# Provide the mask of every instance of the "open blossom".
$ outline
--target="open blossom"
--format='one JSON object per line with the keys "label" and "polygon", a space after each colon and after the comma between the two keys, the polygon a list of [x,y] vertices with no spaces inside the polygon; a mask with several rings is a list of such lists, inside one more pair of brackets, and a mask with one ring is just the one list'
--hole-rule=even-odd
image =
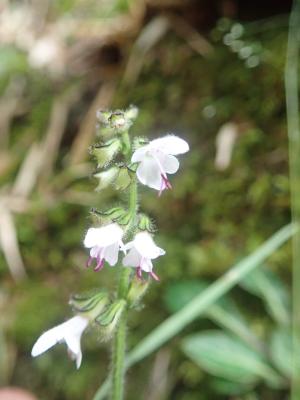
{"label": "open blossom", "polygon": [[158,276],[153,272],[153,265],[151,260],[165,254],[165,251],[156,245],[153,240],[149,233],[145,232],[141,232],[135,235],[134,240],[126,244],[124,248],[129,249],[128,254],[124,257],[123,261],[123,265],[126,266],[137,268],[136,270],[138,278],[142,279],[142,271],[148,272],[153,279],[159,280]]}
{"label": "open blossom", "polygon": [[77,369],[80,367],[82,359],[82,355],[80,342],[82,334],[88,325],[89,321],[88,319],[80,316],[76,316],[63,323],[43,333],[38,339],[34,345],[32,349],[31,355],[35,357],[43,353],[58,343],[65,342],[67,345],[70,354],[73,359],[75,359]]}
{"label": "open blossom", "polygon": [[84,241],[84,246],[90,249],[90,256],[87,263],[87,266],[90,266],[93,260],[96,259],[96,266],[93,270],[98,271],[103,268],[105,259],[112,267],[116,264],[118,260],[118,254],[121,247],[122,250],[124,246],[122,241],[123,231],[116,222],[112,224],[98,228],[89,228],[86,234]]}
{"label": "open blossom", "polygon": [[145,185],[155,189],[159,191],[159,195],[161,195],[162,191],[166,189],[171,189],[172,187],[168,179],[167,174],[172,174],[176,173],[179,167],[179,162],[175,156],[176,155],[186,153],[189,149],[189,145],[185,140],[173,135],[167,135],[167,136],[150,141],[150,143],[138,149],[133,153],[131,161],[135,163],[139,163],[137,170],[137,176],[140,182]]}

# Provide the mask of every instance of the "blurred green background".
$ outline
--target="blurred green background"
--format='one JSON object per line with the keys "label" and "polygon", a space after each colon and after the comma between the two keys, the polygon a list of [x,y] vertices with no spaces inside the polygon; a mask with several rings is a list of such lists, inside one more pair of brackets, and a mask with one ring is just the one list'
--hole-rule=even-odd
{"label": "blurred green background", "polygon": [[[97,182],[92,178],[94,164],[87,149],[96,139],[96,110],[100,108],[125,108],[130,104],[138,105],[140,112],[131,134],[154,138],[171,131],[189,141],[191,151],[181,159],[181,171],[171,179],[174,190],[167,192],[158,200],[156,192],[140,187],[141,206],[156,220],[159,230],[156,242],[168,252],[155,265],[162,282],[153,284],[144,299],[144,309],[131,313],[128,335],[129,350],[159,324],[290,220],[287,137],[283,78],[290,1],[245,2],[234,0],[207,1],[151,0],[69,0],[3,1],[0,5],[0,238],[0,382],[2,386],[18,386],[31,391],[37,398],[46,400],[91,399],[109,371],[109,344],[100,342],[96,328],[83,336],[83,365],[77,372],[61,345],[35,360],[30,357],[31,347],[40,333],[72,315],[67,303],[71,294],[95,287],[113,288],[116,280],[115,270],[107,268],[98,274],[84,268],[87,253],[82,245],[91,207],[103,208],[118,200],[113,190],[93,192]],[[126,384],[127,399],[205,400],[209,399],[282,400],[287,398],[291,371],[290,313],[291,248],[288,243],[277,251],[265,265],[222,299],[163,348],[130,370]]]}

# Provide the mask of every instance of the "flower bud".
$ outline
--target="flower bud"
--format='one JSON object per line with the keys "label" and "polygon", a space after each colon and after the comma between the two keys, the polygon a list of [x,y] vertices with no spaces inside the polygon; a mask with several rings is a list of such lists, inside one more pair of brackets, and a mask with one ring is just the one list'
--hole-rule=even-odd
{"label": "flower bud", "polygon": [[118,167],[113,167],[109,169],[96,174],[94,174],[94,177],[98,179],[99,179],[99,183],[95,190],[98,191],[100,191],[106,188],[111,184],[114,182],[118,175],[119,170]]}
{"label": "flower bud", "polygon": [[138,226],[139,230],[143,231],[147,231],[150,233],[154,233],[155,231],[155,227],[153,223],[149,217],[145,214],[140,214],[139,217],[139,222]]}
{"label": "flower bud", "polygon": [[112,303],[104,312],[99,314],[95,320],[101,327],[101,335],[104,340],[108,340],[112,335],[126,306],[126,301],[123,299],[119,299]]}
{"label": "flower bud", "polygon": [[126,118],[132,121],[132,122],[137,118],[139,111],[137,107],[133,105],[129,105],[131,106],[126,110],[125,111],[125,118]]}
{"label": "flower bud", "polygon": [[142,298],[145,294],[149,286],[150,282],[150,280],[143,280],[139,279],[135,276],[131,283],[127,297],[127,300],[130,307],[136,307],[139,303]]}
{"label": "flower bud", "polygon": [[107,293],[103,291],[95,290],[94,291],[88,292],[81,294],[76,294],[71,297],[69,303],[72,307],[76,313],[83,313],[88,315],[92,320],[100,313],[105,309],[109,302],[109,297]]}
{"label": "flower bud", "polygon": [[98,121],[99,121],[102,128],[104,128],[106,134],[107,133],[116,134],[125,132],[129,129],[133,122],[134,118],[135,111],[133,110],[128,114],[129,116],[126,115],[126,110],[125,112],[121,110],[114,111],[98,111],[97,114]]}
{"label": "flower bud", "polygon": [[120,225],[127,225],[129,222],[130,218],[130,214],[128,211],[121,207],[114,207],[105,211],[99,211],[93,208],[90,212],[92,216],[97,218],[96,222],[102,222],[100,223],[111,222],[116,222]]}
{"label": "flower bud", "polygon": [[96,145],[91,148],[90,153],[96,158],[97,162],[97,167],[100,168],[104,167],[106,165],[113,160],[113,159],[117,154],[120,150],[121,146],[120,140],[117,138],[113,138],[107,142],[103,145]]}
{"label": "flower bud", "polygon": [[114,184],[117,190],[124,190],[129,186],[131,182],[131,178],[129,174],[128,168],[125,166],[119,168],[119,172]]}

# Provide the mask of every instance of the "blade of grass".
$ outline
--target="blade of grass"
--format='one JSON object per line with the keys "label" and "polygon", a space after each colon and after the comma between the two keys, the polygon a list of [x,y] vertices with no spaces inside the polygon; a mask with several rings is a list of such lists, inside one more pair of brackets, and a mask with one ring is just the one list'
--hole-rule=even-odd
{"label": "blade of grass", "polygon": [[[300,4],[299,0],[294,0],[292,10],[290,15],[287,54],[285,72],[285,83],[288,133],[289,143],[290,188],[291,190],[291,202],[292,220],[299,225],[300,217],[300,139],[299,116],[299,95],[298,97],[299,83],[298,77],[299,71],[299,48],[300,26]],[[300,233],[298,232],[293,239],[293,309],[293,366],[291,399],[296,400],[300,398],[300,360],[299,356],[300,350],[300,270],[299,266],[300,260]]]}
{"label": "blade of grass", "polygon": [[[168,318],[156,328],[137,345],[129,354],[126,360],[126,368],[130,367],[150,354],[176,335],[200,315],[209,307],[241,280],[251,271],[260,265],[282,245],[298,231],[298,226],[289,224],[278,231],[255,251],[232,267],[231,269],[192,300],[179,311]],[[110,382],[109,377],[95,394],[93,400],[99,400],[104,399],[109,390]]]}

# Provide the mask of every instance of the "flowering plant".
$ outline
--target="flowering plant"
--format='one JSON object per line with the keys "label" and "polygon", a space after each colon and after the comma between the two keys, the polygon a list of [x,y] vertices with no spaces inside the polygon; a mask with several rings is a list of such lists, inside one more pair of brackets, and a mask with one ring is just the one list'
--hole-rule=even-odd
{"label": "flowering plant", "polygon": [[[150,141],[140,138],[130,139],[129,129],[139,113],[135,106],[123,111],[99,111],[97,115],[101,129],[100,134],[101,142],[91,147],[91,153],[96,160],[99,170],[94,175],[99,181],[97,191],[112,185],[118,190],[128,191],[129,203],[127,207],[115,206],[105,211],[92,210],[93,215],[96,219],[96,224],[87,230],[83,243],[89,251],[87,267],[94,265],[94,272],[102,270],[105,264],[115,267],[121,257],[119,253],[123,253],[122,261],[119,265],[119,280],[116,297],[102,291],[96,291],[90,294],[76,295],[70,301],[76,315],[67,321],[45,332],[39,337],[32,350],[32,356],[38,356],[60,342],[65,342],[72,358],[76,360],[76,367],[80,367],[82,356],[80,342],[82,333],[91,324],[100,324],[100,334],[104,341],[113,337],[112,372],[112,399],[118,400],[123,398],[123,386],[127,313],[129,309],[136,306],[145,292],[151,280],[159,281],[158,275],[154,272],[152,261],[165,254],[165,250],[157,246],[153,238],[154,230],[152,221],[146,214],[140,213],[137,200],[138,182],[158,191],[159,196],[167,189],[173,188],[166,174],[174,174],[179,169],[179,160],[174,156],[187,152],[189,147],[186,141],[174,135],[169,135]],[[132,273],[135,268],[136,274]]]}

